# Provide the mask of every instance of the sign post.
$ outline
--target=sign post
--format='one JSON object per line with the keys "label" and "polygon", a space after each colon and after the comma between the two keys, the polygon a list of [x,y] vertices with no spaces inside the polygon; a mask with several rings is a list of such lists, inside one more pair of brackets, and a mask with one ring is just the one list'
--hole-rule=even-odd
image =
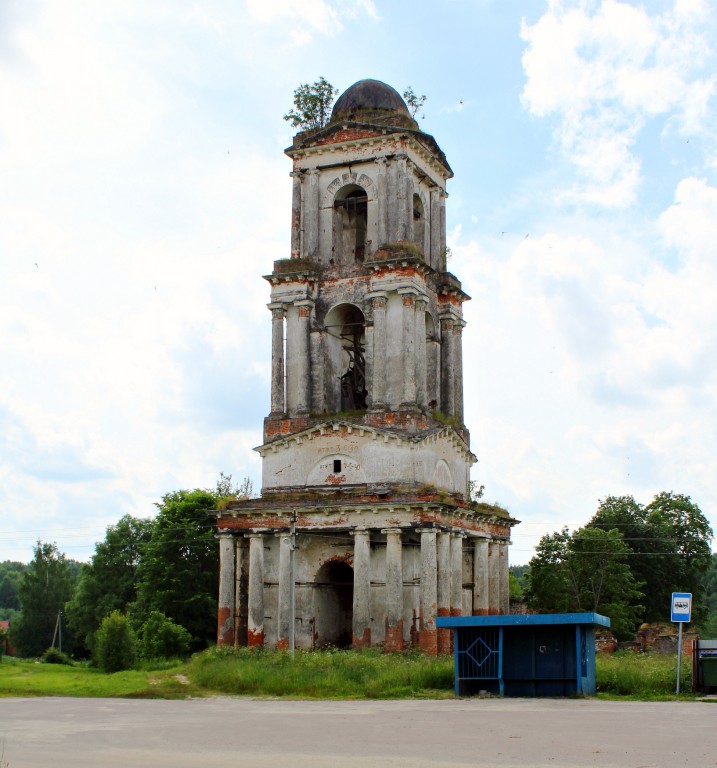
{"label": "sign post", "polygon": [[690,623],[691,617],[692,593],[672,593],[671,616],[671,622],[675,622],[679,623],[678,638],[677,661],[676,695],[679,695],[680,689],[680,669],[682,642],[682,631],[684,623]]}

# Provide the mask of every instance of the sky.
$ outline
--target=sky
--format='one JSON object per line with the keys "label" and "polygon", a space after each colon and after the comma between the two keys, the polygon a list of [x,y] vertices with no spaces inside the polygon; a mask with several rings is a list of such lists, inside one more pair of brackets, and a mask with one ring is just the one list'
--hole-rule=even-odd
{"label": "sky", "polygon": [[297,86],[324,77],[341,91],[367,76],[427,96],[419,127],[436,138],[456,174],[448,184],[447,221],[452,270],[468,294],[464,340],[466,416],[485,500],[502,504],[522,523],[512,531],[511,563],[526,563],[543,534],[586,523],[606,496],[631,494],[644,505],[662,490],[690,495],[717,529],[717,8],[711,0],[434,0],[424,3],[393,0],[0,0],[0,559],[29,561],[36,540],[53,541],[70,557],[85,561],[121,515],[152,516],[163,494],[185,488],[213,488],[221,472],[261,485],[259,446],[270,394],[269,274],[273,261],[290,255],[290,124],[283,120]]}

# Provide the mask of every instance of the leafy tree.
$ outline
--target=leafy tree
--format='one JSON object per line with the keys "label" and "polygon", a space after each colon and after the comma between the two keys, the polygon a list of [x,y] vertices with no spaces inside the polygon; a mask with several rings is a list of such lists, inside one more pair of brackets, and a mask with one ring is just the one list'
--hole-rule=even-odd
{"label": "leafy tree", "polygon": [[187,655],[191,641],[191,636],[185,628],[176,624],[159,611],[152,611],[140,630],[140,655],[145,659],[165,659],[180,658]]}
{"label": "leafy tree", "polygon": [[303,130],[323,128],[329,121],[334,100],[338,92],[323,76],[312,84],[302,84],[294,91],[293,108],[284,116],[284,120],[289,121],[293,127],[297,127]]}
{"label": "leafy tree", "polygon": [[630,552],[618,530],[605,531],[599,528],[584,527],[571,534],[567,528],[542,538],[530,563],[529,586],[527,593],[528,604],[539,611],[554,612],[594,611],[610,617],[612,629],[620,637],[629,637],[638,625],[643,608],[639,603],[642,593],[626,561]]}
{"label": "leafy tree", "polygon": [[218,572],[218,548],[216,543],[214,523],[208,513],[216,508],[218,497],[216,492],[196,489],[179,491],[167,494],[157,506],[159,511],[154,521],[150,538],[145,546],[138,570],[138,599],[132,611],[135,626],[142,625],[153,611],[159,611],[190,632],[194,650],[212,643],[215,636]]}
{"label": "leafy tree", "polygon": [[408,107],[411,117],[415,119],[417,112],[421,110],[427,99],[426,95],[417,96],[410,85],[409,85],[403,93],[403,97]]}
{"label": "leafy tree", "polygon": [[[58,549],[55,543],[43,543],[40,539],[34,549],[34,557],[23,574],[19,586],[19,595],[23,614],[11,626],[11,640],[20,656],[40,656],[51,644],[59,612],[71,596],[75,580],[73,573],[78,567],[77,563],[69,560]],[[72,647],[72,636],[63,632],[63,649],[67,650]]]}
{"label": "leafy tree", "polygon": [[118,611],[114,611],[104,618],[96,634],[93,653],[93,660],[100,669],[107,673],[111,673],[132,668],[136,661],[136,638],[131,626],[129,619]]}
{"label": "leafy tree", "polygon": [[704,597],[704,601],[705,615],[702,621],[701,630],[702,637],[712,639],[717,639],[717,554],[713,554],[711,558],[711,563],[709,568],[703,577],[702,586]]}
{"label": "leafy tree", "polygon": [[25,564],[13,561],[5,561],[0,564],[0,611],[15,610],[20,610],[19,584],[22,574],[27,567]]}
{"label": "leafy tree", "polygon": [[631,497],[608,497],[600,503],[598,510],[587,525],[605,530],[618,529],[631,552],[627,561],[636,580],[645,584],[644,604],[646,621],[665,621],[669,610],[670,598],[672,591],[691,591],[694,596],[694,615],[698,620],[703,615],[701,578],[710,564],[710,542],[713,534],[708,522],[699,508],[688,497],[664,491],[656,496],[645,508]]}
{"label": "leafy tree", "polygon": [[216,493],[218,497],[223,498],[227,497],[244,498],[251,498],[253,493],[253,484],[250,478],[245,477],[240,484],[233,484],[232,475],[221,472],[216,484]]}
{"label": "leafy tree", "polygon": [[137,597],[138,569],[144,548],[149,540],[153,523],[148,519],[139,519],[126,514],[114,525],[107,528],[105,540],[97,544],[91,561],[83,566],[74,594],[66,607],[69,625],[90,651],[93,647],[94,636],[104,617],[116,609],[125,614]]}

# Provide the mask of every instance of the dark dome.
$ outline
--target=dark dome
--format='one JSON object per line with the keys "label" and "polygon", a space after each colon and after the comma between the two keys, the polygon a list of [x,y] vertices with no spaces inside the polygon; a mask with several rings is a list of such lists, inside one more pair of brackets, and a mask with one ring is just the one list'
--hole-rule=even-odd
{"label": "dark dome", "polygon": [[356,113],[397,112],[410,117],[407,106],[401,96],[395,89],[383,82],[372,79],[365,79],[357,82],[344,91],[335,104],[332,111],[332,120],[342,116],[352,116]]}

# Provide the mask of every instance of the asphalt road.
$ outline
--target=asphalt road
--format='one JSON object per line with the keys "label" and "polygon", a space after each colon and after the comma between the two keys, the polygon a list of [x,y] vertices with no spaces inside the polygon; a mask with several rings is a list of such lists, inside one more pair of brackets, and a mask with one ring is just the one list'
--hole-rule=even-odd
{"label": "asphalt road", "polygon": [[160,701],[52,698],[0,699],[0,767],[7,768],[96,768],[120,766],[138,768],[277,768],[356,768],[365,766],[395,768],[437,768],[463,766],[587,766],[644,768],[717,766],[717,702],[613,702],[585,700],[476,699],[437,701],[361,701],[317,702],[220,698],[184,701]]}

